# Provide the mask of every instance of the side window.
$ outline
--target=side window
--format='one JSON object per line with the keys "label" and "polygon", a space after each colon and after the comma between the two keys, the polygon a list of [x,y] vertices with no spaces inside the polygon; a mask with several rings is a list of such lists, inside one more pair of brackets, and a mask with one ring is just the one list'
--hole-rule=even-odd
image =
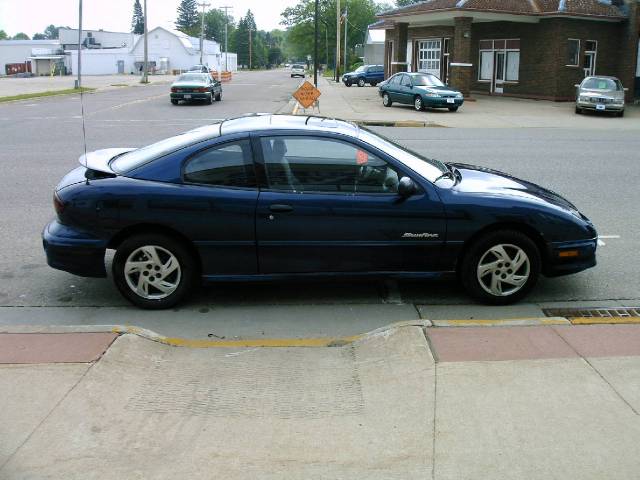
{"label": "side window", "polygon": [[209,148],[196,154],[187,160],[184,169],[183,177],[185,182],[227,187],[256,187],[256,181],[251,152],[250,142],[246,139]]}
{"label": "side window", "polygon": [[334,139],[302,136],[279,136],[261,139],[269,187],[273,189],[300,192],[316,192],[352,194],[382,193],[397,194],[400,175],[390,164],[372,154],[349,143]]}
{"label": "side window", "polygon": [[407,75],[402,75],[401,85],[407,87],[411,87],[412,85],[412,83],[410,77]]}
{"label": "side window", "polygon": [[392,85],[398,85],[401,75],[395,75],[389,80],[389,84]]}

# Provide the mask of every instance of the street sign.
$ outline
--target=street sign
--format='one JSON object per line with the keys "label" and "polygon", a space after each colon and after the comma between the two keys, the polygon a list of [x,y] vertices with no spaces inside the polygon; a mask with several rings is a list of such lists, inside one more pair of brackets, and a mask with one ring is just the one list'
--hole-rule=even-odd
{"label": "street sign", "polygon": [[294,98],[301,104],[304,109],[308,108],[314,104],[322,93],[309,82],[305,81],[293,95]]}

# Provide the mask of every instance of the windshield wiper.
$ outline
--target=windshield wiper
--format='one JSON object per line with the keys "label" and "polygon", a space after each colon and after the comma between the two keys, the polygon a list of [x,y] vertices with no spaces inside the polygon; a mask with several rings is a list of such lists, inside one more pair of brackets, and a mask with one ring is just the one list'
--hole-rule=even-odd
{"label": "windshield wiper", "polygon": [[440,175],[434,180],[434,183],[443,178],[450,178],[450,179],[455,181],[456,180],[456,176],[454,171],[452,167],[445,163],[442,163],[447,170],[448,171],[444,172]]}

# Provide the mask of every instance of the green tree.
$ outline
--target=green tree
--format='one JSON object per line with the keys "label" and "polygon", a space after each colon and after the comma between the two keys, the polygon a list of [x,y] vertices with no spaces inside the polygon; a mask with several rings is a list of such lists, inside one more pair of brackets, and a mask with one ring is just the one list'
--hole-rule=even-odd
{"label": "green tree", "polygon": [[52,24],[45,28],[44,33],[45,38],[50,40],[53,39],[58,39],[59,37],[59,28],[61,27],[57,27]]}
{"label": "green tree", "polygon": [[131,22],[132,33],[142,35],[140,34],[144,34],[144,15],[141,4],[140,5],[140,0],[135,0],[133,9],[132,24]]}
{"label": "green tree", "polygon": [[33,35],[32,39],[35,40],[45,40],[46,38],[47,37],[43,34],[41,33],[37,33]]}
{"label": "green tree", "polygon": [[178,15],[175,24],[178,31],[194,36],[198,34],[200,30],[199,25],[199,20],[200,18],[197,9],[197,0],[181,0],[177,10]]}
{"label": "green tree", "polygon": [[24,33],[22,32],[18,32],[13,38],[13,40],[30,40],[30,37]]}
{"label": "green tree", "polygon": [[8,36],[5,31],[0,29],[0,40],[7,40],[8,38]]}
{"label": "green tree", "polygon": [[417,3],[422,1],[424,0],[396,0],[396,4],[398,7],[402,7]]}
{"label": "green tree", "polygon": [[205,12],[204,23],[204,35],[206,39],[214,40],[222,45],[224,41],[225,23],[228,23],[228,35],[235,26],[233,18],[230,16],[226,18],[225,13],[218,9],[213,9]]}
{"label": "green tree", "polygon": [[[249,57],[250,53],[249,42],[251,36],[251,62],[252,67],[257,66],[255,62],[256,29],[255,19],[251,10],[248,10],[246,15],[239,20],[237,27],[234,33],[235,46],[235,50],[238,56],[238,65],[249,66]],[[249,32],[251,29],[251,35]]]}

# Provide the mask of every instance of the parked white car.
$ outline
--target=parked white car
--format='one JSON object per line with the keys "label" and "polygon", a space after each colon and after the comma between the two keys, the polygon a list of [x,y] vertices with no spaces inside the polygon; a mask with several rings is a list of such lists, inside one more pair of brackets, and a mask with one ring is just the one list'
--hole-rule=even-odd
{"label": "parked white car", "polygon": [[298,77],[305,77],[305,66],[301,64],[293,64],[291,68],[291,78]]}
{"label": "parked white car", "polygon": [[585,110],[589,110],[601,112],[610,112],[622,117],[625,109],[625,92],[629,89],[625,88],[617,77],[601,76],[589,76],[584,79],[581,84],[576,84],[577,93],[575,110],[576,114],[580,114]]}

